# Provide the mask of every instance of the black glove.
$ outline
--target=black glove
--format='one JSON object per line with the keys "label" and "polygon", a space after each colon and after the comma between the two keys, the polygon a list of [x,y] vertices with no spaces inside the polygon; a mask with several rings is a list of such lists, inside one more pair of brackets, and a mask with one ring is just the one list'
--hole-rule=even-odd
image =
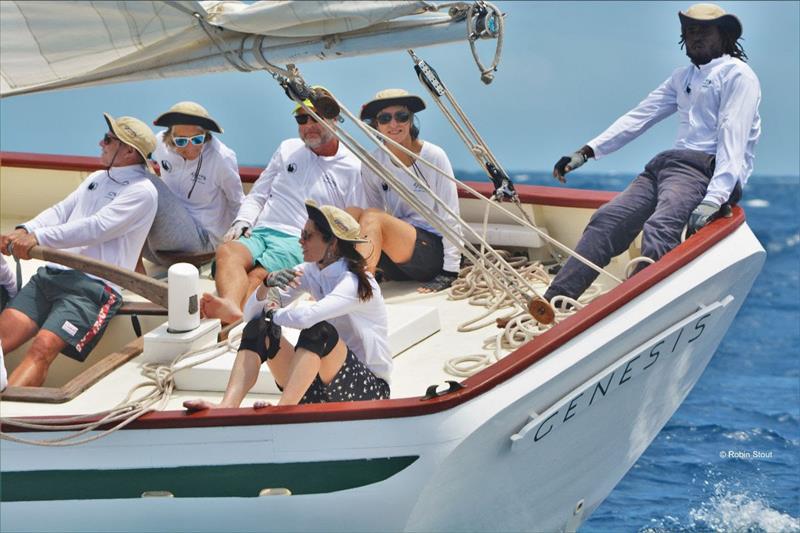
{"label": "black glove", "polygon": [[719,210],[720,208],[711,202],[703,201],[697,206],[691,214],[688,224],[687,237],[690,236],[706,225],[718,216]]}
{"label": "black glove", "polygon": [[263,283],[266,287],[275,287],[282,289],[288,286],[298,276],[297,271],[291,268],[278,270],[273,272],[269,272]]}
{"label": "black glove", "polygon": [[588,160],[588,156],[580,149],[569,156],[564,156],[560,158],[554,166],[553,172],[553,176],[561,182],[566,183],[565,175],[569,172],[578,168],[584,164]]}

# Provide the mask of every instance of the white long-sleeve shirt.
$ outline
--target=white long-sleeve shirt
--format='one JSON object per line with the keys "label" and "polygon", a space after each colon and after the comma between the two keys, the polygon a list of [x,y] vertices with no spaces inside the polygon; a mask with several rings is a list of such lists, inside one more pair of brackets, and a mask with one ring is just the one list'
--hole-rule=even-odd
{"label": "white long-sleeve shirt", "polygon": [[106,170],[97,171],[88,176],[81,185],[62,201],[44,211],[23,225],[26,230],[33,233],[41,245],[68,251],[103,261],[130,270],[135,268],[144,242],[154,219],[157,207],[157,193],[155,187],[149,180],[144,165],[132,165],[123,167],[112,167],[110,179]]}
{"label": "white long-sleeve shirt", "polygon": [[758,111],[761,95],[759,80],[751,68],[745,63],[728,55],[724,55],[699,67],[692,65],[676,69],[670,77],[633,109],[620,118],[601,134],[588,143],[598,159],[617,150],[643,133],[653,125],[677,111],[679,115],[679,125],[675,148],[696,150],[715,155],[716,166],[704,200],[719,205],[727,201],[737,182],[744,187],[753,169],[754,149],[761,132],[761,123]]}
{"label": "white long-sleeve shirt", "polygon": [[294,138],[283,141],[243,201],[235,220],[245,221],[255,228],[266,227],[292,235],[299,236],[308,217],[305,205],[307,199],[315,200],[321,205],[332,205],[343,209],[350,206],[364,207],[366,202],[361,181],[361,162],[340,142],[337,153],[332,156],[319,156],[309,149],[301,139]]}
{"label": "white long-sleeve shirt", "polygon": [[[432,227],[429,222],[410,206],[390,187],[370,169],[364,165],[362,169],[362,178],[369,207],[382,209],[393,216],[414,226],[441,236],[441,232]],[[372,155],[401,182],[407,190],[415,194],[417,199],[433,210],[451,228],[461,234],[461,229],[455,218],[449,214],[415,181],[407,173],[404,169],[397,167],[383,150],[377,149]],[[408,169],[425,182],[428,186],[454,213],[459,214],[457,190],[455,183],[443,176],[426,165],[415,162]],[[430,142],[423,142],[420,156],[451,176],[454,172],[445,151]],[[444,258],[444,271],[459,272],[461,255],[455,243],[443,238]]]}
{"label": "white long-sleeve shirt", "polygon": [[[158,162],[161,170],[161,177],[169,188],[182,203],[190,215],[206,230],[214,246],[218,245],[229,228],[240,208],[244,195],[235,152],[215,137],[203,145],[201,155],[195,160],[187,161],[164,142],[164,131],[157,134],[157,146],[153,153],[153,159]],[[197,172],[197,179],[193,178]]]}
{"label": "white long-sleeve shirt", "polygon": [[[373,293],[372,297],[364,303],[358,299],[358,278],[347,269],[345,260],[341,259],[321,270],[316,263],[304,263],[296,268],[303,271],[298,288],[289,288],[280,291],[282,305],[287,305],[304,293],[309,293],[316,301],[312,304],[278,309],[273,316],[276,324],[297,329],[308,328],[321,321],[327,321],[335,327],[341,339],[360,361],[376,375],[389,383],[393,364],[388,341],[388,327],[386,307],[379,286],[372,276],[368,275]],[[259,315],[268,300],[258,301],[256,290],[248,300],[244,309],[244,320],[248,321]]]}
{"label": "white long-sleeve shirt", "polygon": [[0,286],[5,288],[9,296],[13,298],[17,293],[17,289],[16,276],[8,262],[4,257],[0,257]]}

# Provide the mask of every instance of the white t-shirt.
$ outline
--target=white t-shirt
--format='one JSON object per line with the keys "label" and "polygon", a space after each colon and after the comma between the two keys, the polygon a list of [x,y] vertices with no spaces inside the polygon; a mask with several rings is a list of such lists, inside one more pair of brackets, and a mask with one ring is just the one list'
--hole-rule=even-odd
{"label": "white t-shirt", "polygon": [[587,143],[593,150],[597,159],[617,150],[643,133],[653,125],[677,111],[679,116],[679,126],[675,148],[701,151],[716,156],[715,172],[710,182],[704,200],[719,205],[727,201],[737,182],[744,187],[753,170],[754,149],[761,132],[761,123],[758,111],[761,95],[759,80],[748,64],[727,54],[699,67],[692,65],[676,69],[671,76],[634,108],[616,121],[599,136]]}
{"label": "white t-shirt", "polygon": [[132,165],[124,167],[112,167],[109,176],[106,170],[97,171],[88,176],[81,185],[62,201],[44,211],[23,225],[27,231],[32,232],[42,246],[60,249],[103,261],[130,270],[134,269],[157,210],[157,193],[155,187],[149,180],[144,165]]}
{"label": "white t-shirt", "polygon": [[[345,260],[341,259],[321,270],[316,263],[304,263],[296,268],[303,271],[298,288],[288,288],[280,292],[282,305],[287,305],[304,293],[309,293],[316,301],[312,304],[278,309],[273,316],[276,324],[297,329],[306,329],[321,321],[327,321],[334,326],[343,342],[371,372],[389,383],[393,364],[388,341],[388,322],[386,308],[379,286],[372,276],[368,275],[373,294],[369,301],[363,302],[358,299],[358,278],[347,269]],[[267,300],[259,301],[255,290],[244,307],[244,320],[248,321],[259,315]]]}
{"label": "white t-shirt", "polygon": [[205,228],[215,246],[219,244],[237,214],[244,196],[236,155],[233,151],[215,137],[205,143],[198,159],[187,161],[164,142],[164,131],[157,135],[157,145],[152,158],[157,161],[161,170],[161,178],[201,227]]}
{"label": "white t-shirt", "polygon": [[[382,209],[389,214],[414,226],[441,236],[440,232],[432,227],[427,220],[414,210],[390,187],[370,169],[364,165],[362,169],[362,177],[369,207]],[[412,191],[418,199],[445,221],[446,225],[461,234],[461,229],[455,218],[445,211],[443,207],[434,203],[433,197],[401,168],[397,167],[383,150],[378,149],[371,154],[402,183],[408,191]],[[455,214],[459,216],[459,208],[456,184],[424,164],[415,161],[408,169],[423,181]],[[444,150],[429,142],[423,142],[420,157],[452,176],[454,171]],[[457,273],[460,268],[460,253],[456,245],[447,239],[443,239],[444,257],[444,270]]]}
{"label": "white t-shirt", "polygon": [[283,141],[243,202],[236,219],[244,221],[257,228],[266,227],[292,235],[299,236],[308,218],[305,202],[309,198],[323,205],[332,205],[343,209],[350,206],[364,207],[366,202],[361,181],[361,162],[340,142],[337,153],[331,157],[319,156],[309,149],[301,139],[294,138]]}

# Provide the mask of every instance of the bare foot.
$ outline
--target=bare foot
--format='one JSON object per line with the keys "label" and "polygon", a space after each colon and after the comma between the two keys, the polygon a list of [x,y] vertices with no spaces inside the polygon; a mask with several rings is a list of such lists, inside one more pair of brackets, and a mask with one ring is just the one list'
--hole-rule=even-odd
{"label": "bare foot", "polygon": [[188,400],[183,403],[183,407],[187,409],[187,411],[192,412],[196,412],[198,411],[212,409],[220,407],[219,405],[200,399],[194,400]]}
{"label": "bare foot", "polygon": [[226,299],[206,293],[204,293],[200,302],[200,308],[201,316],[205,318],[218,318],[224,324],[230,324],[241,319],[243,315],[242,311],[238,308],[236,304]]}
{"label": "bare foot", "polygon": [[272,406],[272,403],[267,401],[262,400],[258,400],[253,403],[253,408],[256,409],[260,409]]}

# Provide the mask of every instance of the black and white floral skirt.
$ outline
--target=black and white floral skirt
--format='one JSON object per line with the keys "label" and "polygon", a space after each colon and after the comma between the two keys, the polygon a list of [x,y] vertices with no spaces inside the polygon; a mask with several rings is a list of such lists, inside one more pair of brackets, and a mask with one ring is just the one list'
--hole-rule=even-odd
{"label": "black and white floral skirt", "polygon": [[349,350],[342,366],[331,382],[325,386],[318,375],[313,382],[299,403],[303,404],[310,403],[322,403],[365,400],[386,399],[390,397],[390,387],[386,381],[377,377]]}

